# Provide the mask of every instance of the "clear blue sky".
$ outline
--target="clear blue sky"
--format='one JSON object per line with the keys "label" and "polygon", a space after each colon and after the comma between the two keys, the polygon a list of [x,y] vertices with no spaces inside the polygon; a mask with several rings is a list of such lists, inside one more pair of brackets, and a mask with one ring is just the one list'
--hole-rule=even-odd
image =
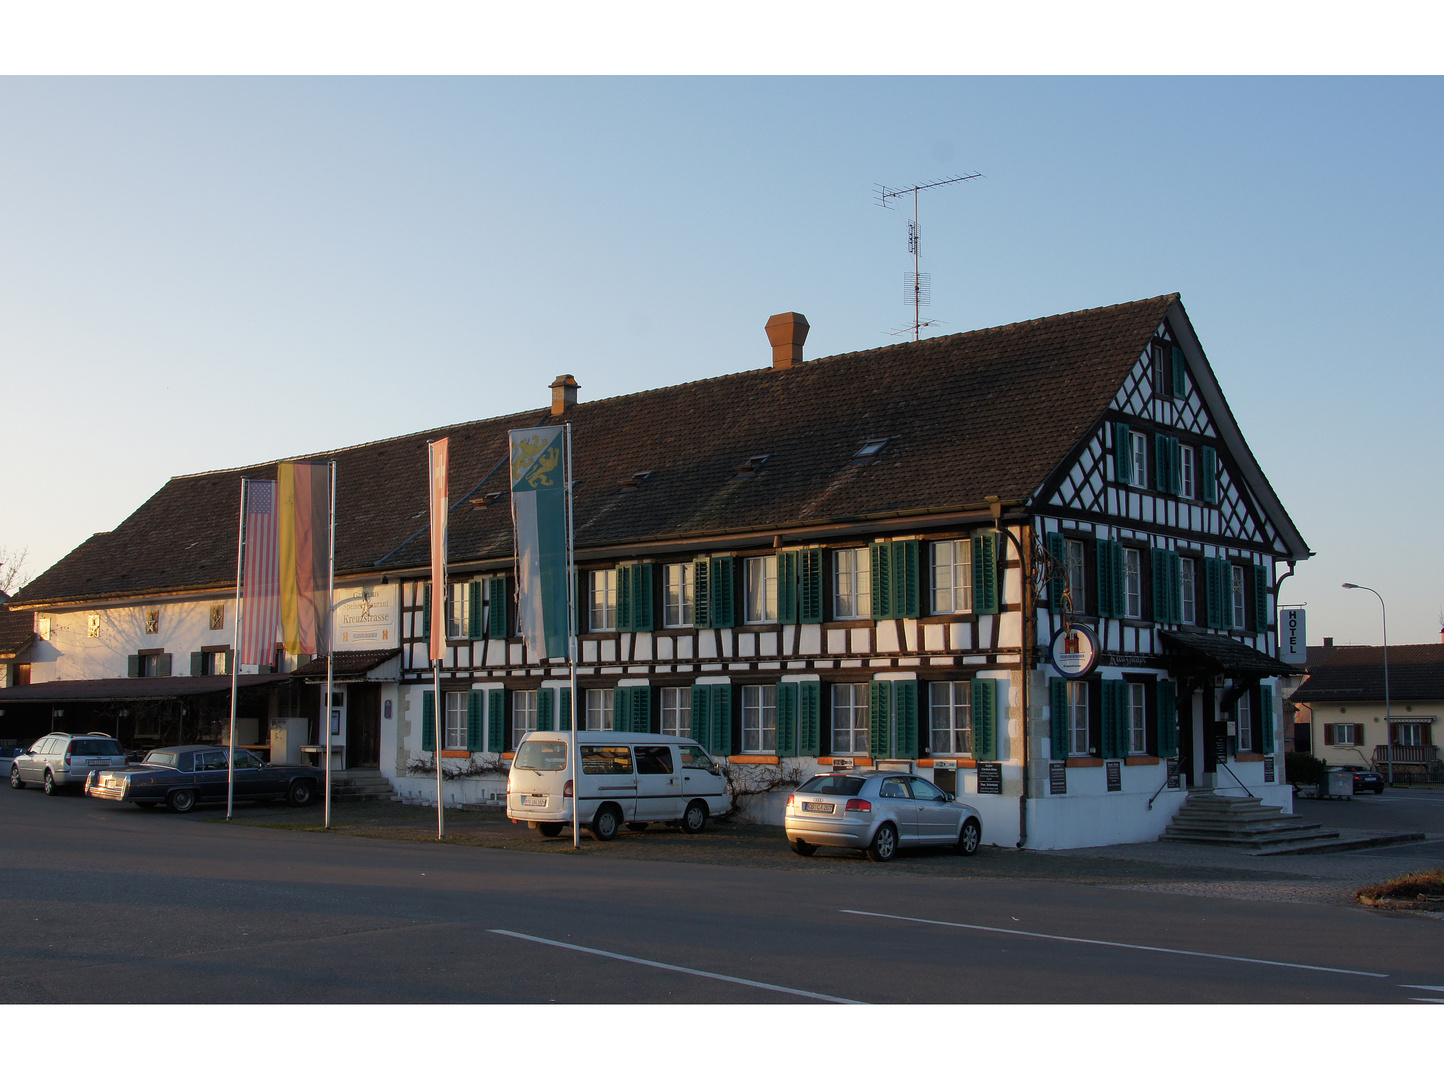
{"label": "clear blue sky", "polygon": [[545,404],[555,374],[573,372],[588,400],[767,364],[763,323],[772,312],[798,309],[810,319],[809,358],[885,344],[911,317],[903,301],[907,215],[876,208],[871,189],[979,170],[986,178],[925,195],[921,217],[937,332],[954,332],[1179,291],[1248,441],[1317,557],[1284,586],[1284,603],[1307,602],[1310,641],[1379,642],[1379,607],[1371,595],[1339,589],[1345,579],[1376,587],[1389,603],[1391,642],[1437,641],[1444,600],[1437,412],[1444,397],[1437,315],[1443,289],[1444,83],[1436,79],[1156,78],[62,79],[0,81],[0,366],[4,373],[0,547],[29,548],[28,570],[39,572],[94,532],[111,529],[173,475],[303,454]]}

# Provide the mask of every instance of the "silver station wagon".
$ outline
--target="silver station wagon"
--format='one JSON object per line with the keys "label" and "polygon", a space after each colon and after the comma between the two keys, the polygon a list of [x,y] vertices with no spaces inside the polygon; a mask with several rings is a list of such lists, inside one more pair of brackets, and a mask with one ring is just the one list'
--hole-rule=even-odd
{"label": "silver station wagon", "polygon": [[798,855],[811,856],[821,845],[864,850],[873,861],[886,862],[894,858],[901,846],[947,846],[964,855],[972,855],[981,843],[980,815],[974,807],[958,801],[921,776],[883,771],[862,771],[815,775],[789,797],[785,817],[785,833],[792,848]]}
{"label": "silver station wagon", "polygon": [[39,784],[47,795],[54,795],[67,785],[77,789],[84,783],[89,773],[96,768],[125,766],[126,760],[124,751],[116,739],[102,732],[83,734],[53,732],[36,742],[27,750],[15,756],[11,765],[10,778],[12,787],[19,789],[30,783]]}

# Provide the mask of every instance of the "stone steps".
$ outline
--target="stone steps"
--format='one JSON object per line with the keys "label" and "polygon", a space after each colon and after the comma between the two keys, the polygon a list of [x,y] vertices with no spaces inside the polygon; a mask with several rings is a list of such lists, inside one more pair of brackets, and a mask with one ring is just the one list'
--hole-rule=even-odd
{"label": "stone steps", "polygon": [[374,770],[348,770],[331,773],[331,801],[394,801],[399,798],[389,780]]}
{"label": "stone steps", "polygon": [[1178,842],[1220,845],[1253,852],[1289,850],[1298,847],[1312,847],[1338,838],[1339,833],[1305,821],[1301,815],[1284,813],[1280,807],[1263,805],[1259,798],[1221,796],[1208,793],[1189,796],[1160,839]]}

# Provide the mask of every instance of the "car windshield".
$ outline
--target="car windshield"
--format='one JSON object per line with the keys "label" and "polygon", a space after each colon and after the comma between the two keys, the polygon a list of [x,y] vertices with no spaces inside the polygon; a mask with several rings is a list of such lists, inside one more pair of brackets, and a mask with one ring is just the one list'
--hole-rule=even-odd
{"label": "car windshield", "polygon": [[178,754],[173,752],[161,751],[150,751],[143,760],[143,764],[176,767]]}
{"label": "car windshield", "polygon": [[802,785],[798,790],[807,793],[853,796],[859,793],[864,783],[863,778],[836,774],[828,774],[814,777]]}
{"label": "car windshield", "polygon": [[522,743],[517,752],[512,767],[541,771],[560,771],[566,767],[567,755],[566,742],[556,741],[529,740]]}
{"label": "car windshield", "polygon": [[120,756],[124,753],[118,743],[109,739],[87,738],[72,740],[70,752],[74,754],[90,756]]}

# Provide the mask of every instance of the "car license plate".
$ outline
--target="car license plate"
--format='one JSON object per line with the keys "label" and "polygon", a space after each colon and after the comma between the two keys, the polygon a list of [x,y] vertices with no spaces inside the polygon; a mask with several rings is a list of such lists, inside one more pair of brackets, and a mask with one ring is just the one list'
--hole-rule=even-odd
{"label": "car license plate", "polygon": [[543,807],[547,805],[547,800],[546,796],[534,795],[524,795],[522,798],[522,805]]}
{"label": "car license plate", "polygon": [[803,809],[808,812],[825,813],[830,814],[834,812],[833,804],[829,803],[807,802],[803,802]]}

